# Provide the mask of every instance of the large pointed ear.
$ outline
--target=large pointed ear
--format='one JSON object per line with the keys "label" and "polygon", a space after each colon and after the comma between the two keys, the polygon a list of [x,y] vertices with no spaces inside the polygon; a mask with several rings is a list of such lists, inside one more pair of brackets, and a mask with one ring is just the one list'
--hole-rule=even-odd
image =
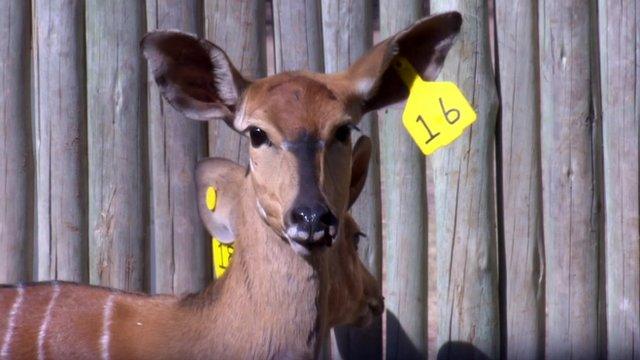
{"label": "large pointed ear", "polygon": [[229,160],[220,158],[208,158],[199,163],[196,170],[197,200],[199,215],[210,235],[216,237],[220,242],[228,244],[235,240],[235,216],[238,210],[246,172],[243,167]]}
{"label": "large pointed ear", "polygon": [[365,136],[361,136],[355,144],[352,154],[352,161],[351,180],[350,187],[348,208],[350,208],[359,196],[365,185],[367,176],[372,149],[372,143],[369,137]]}
{"label": "large pointed ear", "polygon": [[346,75],[354,93],[363,101],[363,113],[381,108],[388,105],[404,100],[408,97],[408,89],[403,83],[393,67],[395,60],[399,57],[404,57],[409,61],[424,80],[434,80],[440,72],[445,58],[461,28],[462,18],[459,12],[450,12],[430,16],[418,21],[406,29],[388,38],[374,47],[371,51],[364,55],[347,70]]}
{"label": "large pointed ear", "polygon": [[175,108],[189,118],[196,120],[210,120],[214,119],[225,120],[231,127],[235,111],[243,91],[249,84],[232,64],[223,50],[207,40],[199,39],[193,35],[176,31],[154,31],[147,34],[141,42],[142,51],[149,64],[150,69],[163,97]]}

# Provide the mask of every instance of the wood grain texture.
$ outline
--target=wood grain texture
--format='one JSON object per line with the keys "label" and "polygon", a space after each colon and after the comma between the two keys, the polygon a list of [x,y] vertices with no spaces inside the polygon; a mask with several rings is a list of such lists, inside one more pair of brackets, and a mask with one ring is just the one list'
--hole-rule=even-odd
{"label": "wood grain texture", "polygon": [[30,80],[29,76],[30,60],[30,34],[31,15],[29,2],[18,0],[0,1],[0,31],[3,35],[0,39],[0,87],[3,91],[0,100],[0,254],[3,254],[0,263],[0,283],[10,283],[29,280],[30,274],[29,244],[32,240],[32,207],[33,165],[30,126]]}
{"label": "wood grain texture", "polygon": [[510,359],[537,359],[543,357],[544,335],[544,304],[542,216],[540,154],[540,119],[537,34],[537,2],[525,0],[499,1],[495,3],[498,69],[501,98],[501,153],[502,203],[502,226],[504,230],[505,258],[506,276],[506,357]]}
{"label": "wood grain texture", "polygon": [[[264,0],[245,0],[241,1],[233,0],[206,0],[204,4],[205,16],[205,30],[206,38],[222,48],[239,71],[246,77],[250,79],[256,79],[266,76],[265,4]],[[212,156],[228,158],[246,166],[248,162],[248,145],[246,138],[231,129],[222,122],[211,121],[208,126],[209,132],[209,155]]]}
{"label": "wood grain texture", "polygon": [[89,268],[91,283],[128,290],[142,290],[144,277],[144,248],[147,226],[146,188],[145,175],[146,171],[145,140],[146,107],[145,78],[138,44],[144,33],[144,9],[142,3],[128,0],[110,1],[91,0],[87,2],[86,21],[87,67],[87,100],[89,179]]}
{"label": "wood grain texture", "polygon": [[498,269],[496,255],[496,234],[494,208],[494,178],[493,163],[494,129],[498,105],[491,63],[488,27],[488,4],[484,1],[456,1],[440,0],[431,2],[432,14],[455,9],[463,14],[462,30],[447,58],[440,79],[455,82],[477,111],[477,121],[453,143],[434,154],[433,163],[436,203],[439,309],[439,358],[454,359],[473,355],[477,358],[481,353],[490,358],[499,358]]}
{"label": "wood grain texture", "polygon": [[607,354],[609,359],[640,359],[640,221],[639,190],[640,176],[639,172],[640,104],[640,65],[637,61],[640,57],[640,5],[635,1],[621,1],[617,2],[599,1],[599,50],[602,100],[602,115],[604,175],[605,223],[604,236],[605,244],[607,324]]}
{"label": "wood grain texture", "polygon": [[322,35],[321,0],[273,0],[272,6],[273,12],[276,73],[285,71],[302,70],[309,70],[319,72],[324,70]]}
{"label": "wood grain texture", "polygon": [[[325,71],[329,73],[343,71],[371,48],[373,39],[373,2],[362,0],[322,0],[322,21]],[[369,270],[377,279],[381,280],[382,252],[380,201],[380,182],[378,130],[375,113],[364,116],[359,126],[363,135],[369,136],[373,144],[373,152],[366,184],[358,200],[350,211],[367,237],[360,242],[359,249],[360,258]],[[378,359],[382,357],[382,321],[380,319],[365,330],[352,327],[343,327],[335,329],[335,335],[332,339],[332,358],[337,359]],[[361,134],[355,132],[352,137],[353,143]]]}
{"label": "wood grain texture", "polygon": [[[427,234],[426,223],[425,164],[424,157],[405,130],[401,122],[402,111],[404,104],[398,104],[379,112],[380,161],[381,183],[381,206],[382,212],[384,265],[383,276],[383,293],[385,297],[386,315],[386,359],[423,358],[426,354],[426,268],[426,254]],[[403,29],[421,17],[422,2],[417,0],[413,1],[385,0],[380,3],[380,33],[382,40]]]}
{"label": "wood grain texture", "polygon": [[88,276],[87,251],[86,131],[84,2],[79,0],[50,1],[46,0],[33,0],[33,51],[34,115],[33,120],[36,176],[36,220],[37,273],[34,277],[38,280],[57,279],[75,281],[86,281]]}
{"label": "wood grain texture", "polygon": [[539,26],[541,97],[541,143],[543,218],[546,272],[546,341],[545,356],[551,358],[597,358],[598,332],[598,198],[594,167],[594,116],[591,105],[592,97],[591,86],[592,78],[590,36],[591,29],[590,8],[582,1],[563,1],[559,2],[541,2],[539,8]]}
{"label": "wood grain texture", "polygon": [[[148,74],[148,134],[150,170],[150,209],[151,237],[150,242],[151,264],[151,293],[181,293],[197,291],[203,288],[211,279],[211,269],[208,240],[198,215],[194,174],[197,161],[206,154],[206,124],[187,119],[175,110],[161,97],[152,76]],[[199,19],[202,12],[197,1],[159,1],[148,0],[146,4],[148,29],[177,29],[196,34],[200,33],[201,26]]]}

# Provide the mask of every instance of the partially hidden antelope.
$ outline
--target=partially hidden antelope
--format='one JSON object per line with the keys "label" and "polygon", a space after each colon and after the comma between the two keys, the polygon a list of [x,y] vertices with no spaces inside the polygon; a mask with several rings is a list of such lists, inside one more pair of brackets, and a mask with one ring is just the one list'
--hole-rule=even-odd
{"label": "partially hidden antelope", "polygon": [[[262,271],[265,261],[282,261],[278,257],[282,250],[291,251],[286,243],[266,250],[267,240],[253,231],[246,221],[260,221],[255,211],[246,211],[243,206],[254,203],[244,167],[225,159],[205,159],[197,167],[198,209],[206,228],[214,235],[225,241],[234,237],[238,239],[233,264],[223,278],[200,293],[179,298],[173,296],[136,294],[98,287],[59,282],[19,285],[0,288],[0,314],[8,313],[6,324],[0,324],[0,359],[180,359],[286,358],[300,355],[289,350],[298,337],[283,337],[282,323],[271,320],[280,314],[292,324],[306,315],[291,313],[289,301],[308,290],[293,277],[283,284],[283,278]],[[327,309],[322,314],[329,327],[342,324],[365,325],[382,312],[383,304],[378,284],[357,257],[357,244],[362,233],[350,215],[346,214],[338,234],[341,241],[327,251],[326,270],[328,274]],[[369,139],[363,136],[354,147],[353,179],[349,197],[349,205],[355,201],[363,187],[371,148]],[[219,195],[215,210],[211,212],[205,203],[206,190],[209,186],[216,188]],[[280,270],[293,274],[308,268],[298,268],[299,264],[282,262]],[[272,334],[242,330],[255,328],[272,330]]]}
{"label": "partially hidden antelope", "polygon": [[[131,295],[98,288],[64,284],[21,286],[0,292],[0,314],[7,314],[5,323],[0,323],[0,357],[13,357],[13,350],[28,358],[60,357],[93,358],[97,355],[108,358],[315,358],[329,328],[345,318],[345,313],[332,319],[332,297],[335,290],[344,287],[334,276],[337,265],[348,265],[337,249],[349,220],[347,210],[364,175],[351,169],[363,159],[352,147],[350,134],[365,113],[405,100],[409,93],[393,67],[400,57],[407,59],[425,80],[435,80],[463,21],[459,13],[451,12],[425,18],[378,44],[343,73],[324,74],[301,71],[283,73],[253,81],[244,78],[231,63],[223,50],[208,41],[177,31],[156,31],[145,35],[141,47],[163,98],[187,117],[196,120],[221,120],[251,141],[249,167],[236,202],[232,207],[241,211],[222,210],[211,218],[209,224],[215,233],[235,238],[236,249],[232,266],[221,280],[201,293],[181,299],[172,297]],[[207,177],[198,172],[199,188]]]}

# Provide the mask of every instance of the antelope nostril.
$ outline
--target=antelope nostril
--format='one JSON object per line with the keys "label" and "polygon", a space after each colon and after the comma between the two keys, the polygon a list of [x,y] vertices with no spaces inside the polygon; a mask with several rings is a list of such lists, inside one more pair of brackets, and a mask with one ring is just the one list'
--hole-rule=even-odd
{"label": "antelope nostril", "polygon": [[307,215],[305,210],[307,210],[304,208],[297,208],[291,211],[291,222],[295,224],[298,224],[303,223],[307,221]]}

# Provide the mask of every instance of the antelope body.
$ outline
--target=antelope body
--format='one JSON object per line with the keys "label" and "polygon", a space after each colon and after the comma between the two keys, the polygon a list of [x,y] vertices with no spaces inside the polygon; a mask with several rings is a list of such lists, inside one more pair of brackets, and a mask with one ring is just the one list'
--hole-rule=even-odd
{"label": "antelope body", "polygon": [[[233,264],[223,278],[200,293],[180,298],[172,296],[153,296],[116,291],[112,289],[61,282],[22,284],[0,288],[0,313],[8,314],[4,323],[0,322],[0,359],[89,359],[99,357],[103,359],[256,358],[312,358],[320,339],[330,326],[346,323],[364,324],[383,309],[380,291],[375,280],[359,261],[353,242],[359,235],[357,224],[347,215],[340,232],[341,241],[315,260],[321,271],[316,271],[314,266],[295,254],[292,249],[264,225],[255,227],[232,227],[237,240]],[[216,216],[231,217],[229,223],[261,222],[256,211],[242,211],[244,202],[256,202],[244,180],[245,169],[224,159],[207,159],[198,168],[198,185],[201,190],[214,185],[221,194]],[[212,213],[200,206],[202,217],[209,229]],[[369,153],[367,140],[361,163],[366,166]]]}
{"label": "antelope body", "polygon": [[358,321],[363,312],[380,312],[381,304],[375,304],[375,291],[362,284],[368,280],[345,237],[353,223],[346,213],[364,184],[369,153],[362,145],[352,150],[350,133],[364,113],[407,99],[408,91],[392,66],[400,56],[408,60],[425,80],[435,79],[461,25],[461,15],[454,12],[427,17],[379,44],[343,73],[321,74],[306,72],[283,73],[252,82],[242,77],[219,47],[205,40],[178,31],[156,31],[146,35],[141,46],[163,97],[186,116],[196,120],[222,120],[240,133],[250,137],[250,168],[246,174],[223,160],[201,165],[197,180],[199,191],[219,178],[237,184],[233,202],[222,202],[214,213],[200,212],[209,230],[236,239],[233,264],[222,279],[201,293],[181,298],[127,294],[105,289],[60,283],[41,284],[0,290],[0,314],[7,314],[5,322],[0,321],[0,358],[95,358],[97,353],[103,358],[314,358],[331,325],[347,321]]}

